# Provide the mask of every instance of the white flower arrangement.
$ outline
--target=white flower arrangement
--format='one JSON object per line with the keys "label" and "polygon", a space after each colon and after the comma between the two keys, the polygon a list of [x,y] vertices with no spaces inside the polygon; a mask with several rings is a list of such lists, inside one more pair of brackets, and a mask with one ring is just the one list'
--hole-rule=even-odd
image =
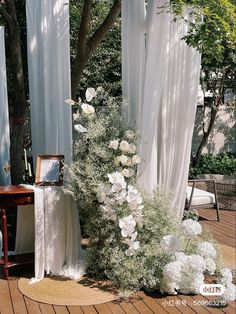
{"label": "white flower arrangement", "polygon": [[[200,224],[190,219],[186,220],[182,223],[176,222],[170,208],[170,193],[156,192],[151,200],[143,197],[136,185],[136,175],[137,165],[142,161],[137,153],[137,134],[131,129],[125,130],[121,120],[120,105],[114,106],[114,99],[110,99],[101,87],[96,90],[92,88],[87,89],[85,94],[87,103],[94,100],[93,106],[81,101],[65,100],[68,105],[77,106],[77,112],[73,114],[73,119],[76,123],[73,128],[78,132],[75,144],[75,160],[68,170],[69,178],[67,184],[67,189],[78,201],[83,232],[91,239],[91,246],[88,250],[89,266],[89,273],[96,276],[105,275],[113,281],[118,288],[125,290],[135,290],[143,287],[153,289],[162,289],[163,292],[171,294],[184,293],[198,293],[200,287],[204,281],[204,274],[217,274],[217,269],[216,265],[217,253],[214,246],[205,240],[199,242],[199,236],[203,232]],[[224,299],[232,301],[235,287],[232,283],[232,274],[229,269],[223,268],[220,273],[219,282],[225,286]]]}

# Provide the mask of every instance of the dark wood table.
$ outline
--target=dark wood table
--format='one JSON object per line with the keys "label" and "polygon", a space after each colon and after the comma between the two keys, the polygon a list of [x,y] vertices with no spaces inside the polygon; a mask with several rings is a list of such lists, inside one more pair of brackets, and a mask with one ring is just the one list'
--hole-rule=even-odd
{"label": "dark wood table", "polygon": [[9,267],[16,266],[16,265],[32,263],[34,262],[33,254],[21,254],[12,256],[8,256],[8,244],[7,221],[7,210],[13,210],[19,205],[23,205],[34,204],[34,190],[20,186],[0,186],[0,205],[2,226],[3,244],[3,259],[0,258],[0,266],[3,266],[6,278],[9,279]]}

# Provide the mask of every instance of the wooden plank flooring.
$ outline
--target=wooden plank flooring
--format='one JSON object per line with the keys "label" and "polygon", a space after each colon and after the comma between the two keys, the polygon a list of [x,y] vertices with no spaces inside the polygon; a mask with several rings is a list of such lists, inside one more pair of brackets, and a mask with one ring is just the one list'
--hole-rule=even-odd
{"label": "wooden plank flooring", "polygon": [[[18,277],[11,277],[8,281],[4,279],[3,273],[0,271],[0,314],[6,314],[17,313],[22,314],[26,313],[33,314],[42,313],[49,314],[53,313],[64,314],[108,314],[112,313],[117,314],[122,314],[126,313],[131,314],[164,314],[168,313],[179,314],[183,313],[188,314],[195,313],[199,314],[220,313],[234,314],[236,310],[235,302],[230,302],[227,307],[219,309],[210,307],[206,305],[208,300],[214,300],[214,296],[206,298],[200,295],[190,296],[181,295],[173,296],[165,296],[154,294],[148,294],[142,291],[138,292],[129,299],[103,304],[87,306],[61,306],[39,303],[28,298],[22,295],[18,289],[17,284]],[[235,234],[236,226],[236,212],[220,210],[220,222],[216,222],[216,212],[211,209],[201,209],[199,211],[201,218],[200,223],[210,229],[215,238],[218,242],[232,247],[236,247],[236,238]]]}

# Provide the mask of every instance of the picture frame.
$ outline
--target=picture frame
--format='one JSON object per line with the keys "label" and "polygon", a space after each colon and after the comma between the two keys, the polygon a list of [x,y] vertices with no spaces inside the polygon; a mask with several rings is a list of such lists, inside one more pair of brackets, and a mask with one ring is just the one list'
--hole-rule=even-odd
{"label": "picture frame", "polygon": [[56,185],[58,186],[63,184],[63,180],[64,160],[64,155],[38,155],[37,158],[36,168],[35,185],[46,185],[50,186],[52,185]]}

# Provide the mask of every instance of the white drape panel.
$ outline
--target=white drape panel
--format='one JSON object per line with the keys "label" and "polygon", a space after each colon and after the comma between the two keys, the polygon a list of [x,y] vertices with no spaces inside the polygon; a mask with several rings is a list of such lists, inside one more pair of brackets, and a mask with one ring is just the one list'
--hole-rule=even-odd
{"label": "white drape panel", "polygon": [[128,103],[128,116],[129,122],[135,122],[139,129],[141,126],[141,112],[143,93],[144,72],[145,60],[145,0],[122,0],[122,89],[123,97]]}
{"label": "white drape panel", "polygon": [[[173,207],[177,216],[181,219],[183,214],[191,147],[191,142],[194,123],[200,68],[200,55],[196,50],[187,46],[181,39],[186,32],[187,26],[182,22],[172,23],[172,16],[168,13],[157,14],[157,8],[165,4],[167,0],[149,0],[147,10],[146,23],[145,75],[143,93],[138,88],[131,90],[129,86],[138,76],[134,69],[134,76],[126,74],[123,69],[122,76],[125,94],[127,88],[130,92],[128,99],[131,110],[134,110],[137,96],[141,93],[143,97],[141,115],[139,104],[136,108],[137,112],[131,115],[141,116],[141,125],[140,129],[142,141],[139,149],[142,161],[138,170],[138,182],[149,194],[158,186],[164,186],[174,194]],[[129,50],[126,37],[123,37],[122,43],[123,49],[122,57],[125,61],[124,68],[127,62],[135,61],[137,68],[141,64],[135,59],[134,55],[142,54],[142,48],[136,46],[136,51]],[[123,33],[132,33],[133,22],[123,19]],[[129,6],[129,10],[136,10],[140,4],[134,0]],[[140,32],[133,41],[140,40]],[[122,16],[126,15],[123,4],[122,11]]]}
{"label": "white drape panel", "polygon": [[8,104],[7,87],[6,70],[5,47],[4,27],[0,25],[0,185],[11,185],[10,171],[5,171],[4,166],[10,165],[10,144],[9,123]]}
{"label": "white drape panel", "polygon": [[31,116],[32,142],[34,161],[37,154],[65,154],[65,161],[70,161],[72,153],[72,133],[71,108],[63,102],[70,97],[71,93],[70,80],[70,62],[69,39],[69,7],[68,0],[44,0],[40,1],[36,0],[26,0],[27,30],[27,44],[28,58],[30,99]]}
{"label": "white drape panel", "polygon": [[33,283],[44,278],[44,273],[55,275],[61,275],[74,279],[78,279],[86,272],[86,266],[85,257],[80,245],[80,230],[77,206],[76,202],[68,195],[64,194],[63,190],[59,187],[34,187],[35,199],[35,204],[28,206],[19,206],[18,210],[22,219],[17,222],[16,244],[15,251],[17,254],[35,251],[35,277],[30,281]]}
{"label": "white drape panel", "polygon": [[168,13],[156,14],[158,6],[162,5],[167,1],[163,0],[151,0],[148,5],[147,20],[148,25],[147,34],[147,53],[142,118],[142,126],[141,130],[142,138],[142,142],[140,151],[142,162],[139,168],[139,183],[146,190],[150,192],[158,186],[165,186],[174,194],[173,205],[177,217],[181,219],[183,214],[191,148],[191,142],[194,124],[200,69],[200,55],[196,50],[187,46],[181,39],[186,32],[187,26],[182,22],[171,23],[173,17]]}

